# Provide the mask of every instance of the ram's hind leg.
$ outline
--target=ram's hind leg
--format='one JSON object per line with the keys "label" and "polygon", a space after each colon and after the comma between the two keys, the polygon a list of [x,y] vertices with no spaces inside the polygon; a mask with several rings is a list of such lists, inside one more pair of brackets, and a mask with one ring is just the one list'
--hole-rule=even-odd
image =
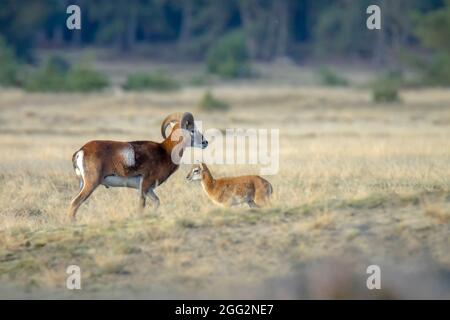
{"label": "ram's hind leg", "polygon": [[69,218],[73,221],[75,220],[77,211],[83,202],[87,200],[88,198],[101,182],[101,178],[100,174],[101,170],[101,162],[94,155],[93,157],[91,153],[87,152],[82,148],[73,155],[72,160],[74,168],[76,174],[80,180],[80,190],[76,197],[71,201],[69,208]]}
{"label": "ram's hind leg", "polygon": [[82,188],[79,193],[71,202],[69,209],[69,218],[73,221],[75,221],[77,212],[82,203],[86,201],[95,189],[96,189],[100,182],[98,178],[94,178],[96,179],[83,179]]}

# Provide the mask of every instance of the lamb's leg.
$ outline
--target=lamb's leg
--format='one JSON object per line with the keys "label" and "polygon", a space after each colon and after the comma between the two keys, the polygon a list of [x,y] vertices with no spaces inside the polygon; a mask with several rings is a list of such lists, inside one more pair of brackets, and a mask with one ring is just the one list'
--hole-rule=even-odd
{"label": "lamb's leg", "polygon": [[252,200],[251,200],[247,202],[250,208],[258,208],[261,206],[259,206]]}
{"label": "lamb's leg", "polygon": [[254,188],[256,189],[255,194],[253,200],[259,208],[260,207],[265,207],[270,205],[270,199],[272,192],[272,186],[268,183],[263,185],[258,188]]}

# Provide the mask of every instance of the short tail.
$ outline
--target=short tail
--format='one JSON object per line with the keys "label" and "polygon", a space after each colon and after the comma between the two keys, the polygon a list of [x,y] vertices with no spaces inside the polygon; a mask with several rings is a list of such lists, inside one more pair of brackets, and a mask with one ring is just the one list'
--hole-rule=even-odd
{"label": "short tail", "polygon": [[77,154],[79,151],[79,150],[73,154],[72,159],[73,168],[76,173],[77,168],[76,163],[76,158]]}
{"label": "short tail", "polygon": [[273,191],[273,188],[270,182],[265,179],[261,179],[263,180],[266,193],[268,196],[272,195]]}
{"label": "short tail", "polygon": [[267,182],[267,191],[270,196],[273,192],[273,188],[270,182]]}
{"label": "short tail", "polygon": [[80,188],[83,188],[84,182],[84,172],[83,161],[84,153],[82,149],[79,150],[73,154],[72,158],[72,162],[75,173],[80,179]]}
{"label": "short tail", "polygon": [[81,149],[80,149],[73,154],[72,159],[73,168],[77,176],[79,176],[81,175],[81,171],[79,167],[79,163],[80,165],[78,158],[80,155],[80,153]]}

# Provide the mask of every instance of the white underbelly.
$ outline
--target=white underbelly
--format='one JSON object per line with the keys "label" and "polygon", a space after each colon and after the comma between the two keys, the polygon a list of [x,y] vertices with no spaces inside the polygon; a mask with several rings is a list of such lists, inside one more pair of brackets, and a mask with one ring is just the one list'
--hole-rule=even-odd
{"label": "white underbelly", "polygon": [[102,184],[109,187],[126,187],[130,188],[139,189],[140,185],[141,178],[140,176],[132,177],[109,176],[108,176],[103,179],[103,180]]}

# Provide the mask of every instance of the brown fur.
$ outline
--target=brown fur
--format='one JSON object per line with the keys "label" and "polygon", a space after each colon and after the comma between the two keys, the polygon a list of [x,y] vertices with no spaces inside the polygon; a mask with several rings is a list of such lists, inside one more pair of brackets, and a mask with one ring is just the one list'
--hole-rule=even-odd
{"label": "brown fur", "polygon": [[268,181],[259,176],[252,175],[214,179],[210,171],[206,165],[202,163],[201,165],[194,165],[191,171],[187,177],[188,180],[193,180],[194,176],[194,171],[196,168],[200,170],[202,187],[209,198],[216,203],[225,206],[231,206],[246,202],[250,207],[262,207],[270,204],[270,197],[273,191],[272,186]]}
{"label": "brown fur", "polygon": [[[140,198],[141,208],[145,207],[145,196],[149,196],[154,202],[157,208],[159,205],[159,200],[153,189],[164,182],[178,169],[179,165],[173,162],[171,156],[172,151],[177,144],[182,143],[182,148],[180,148],[180,157],[186,146],[181,136],[179,140],[173,141],[178,137],[172,137],[173,132],[180,128],[180,124],[178,121],[174,126],[172,132],[163,142],[159,143],[148,141],[137,141],[127,142],[96,140],[88,142],[73,155],[72,159],[75,169],[76,167],[75,158],[78,151],[82,150],[84,154],[83,162],[84,176],[81,189],[78,195],[72,200],[69,210],[69,216],[74,220],[78,209],[83,202],[87,200],[92,193],[100,184],[104,184],[104,179],[109,176],[114,176],[130,178],[133,177],[140,177]],[[126,148],[131,148],[134,152],[134,166],[128,166],[124,161],[121,152]]]}

